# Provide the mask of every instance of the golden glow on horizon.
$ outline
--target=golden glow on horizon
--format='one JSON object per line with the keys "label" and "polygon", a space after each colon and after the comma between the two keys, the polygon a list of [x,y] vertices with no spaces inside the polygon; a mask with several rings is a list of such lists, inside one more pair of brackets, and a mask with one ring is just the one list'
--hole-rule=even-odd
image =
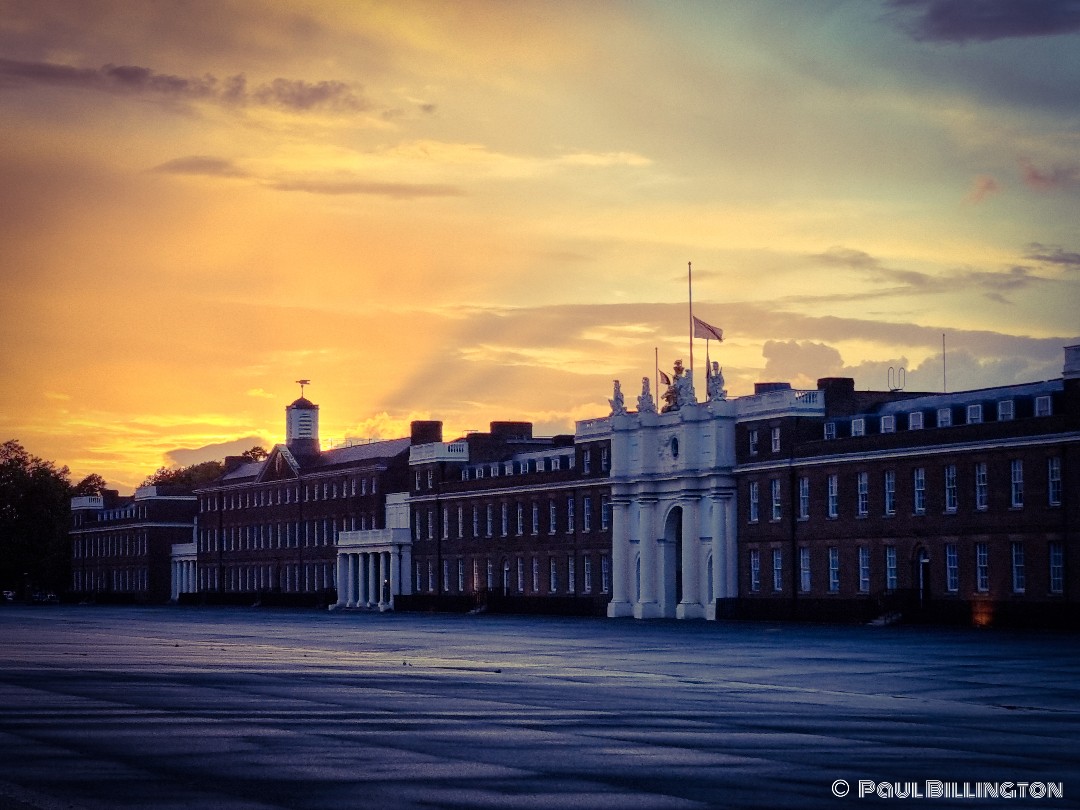
{"label": "golden glow on horizon", "polygon": [[[282,441],[293,379],[310,378],[324,439],[404,437],[413,418],[442,419],[449,438],[497,419],[532,419],[540,432],[570,432],[574,420],[604,415],[613,377],[631,395],[642,377],[687,356],[685,262],[695,262],[695,313],[725,329],[728,340],[710,348],[735,396],[765,377],[855,376],[860,388],[883,385],[887,366],[908,365],[910,386],[937,384],[942,330],[955,354],[950,388],[1059,375],[1062,344],[1080,342],[1076,324],[1080,172],[1070,88],[1080,85],[1077,34],[958,42],[914,39],[874,4],[821,8],[788,4],[605,4],[380,2],[94,4],[42,0],[0,14],[0,240],[4,294],[0,309],[0,439],[18,438],[30,451],[128,490],[162,464]],[[1033,90],[1018,97],[1000,75]]]}

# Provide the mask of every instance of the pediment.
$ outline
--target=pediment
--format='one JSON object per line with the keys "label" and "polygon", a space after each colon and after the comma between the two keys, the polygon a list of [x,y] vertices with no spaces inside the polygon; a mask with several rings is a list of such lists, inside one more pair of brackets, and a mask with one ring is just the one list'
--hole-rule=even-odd
{"label": "pediment", "polygon": [[260,483],[284,480],[293,480],[299,478],[300,467],[296,459],[286,446],[279,444],[274,447],[265,461],[256,481]]}

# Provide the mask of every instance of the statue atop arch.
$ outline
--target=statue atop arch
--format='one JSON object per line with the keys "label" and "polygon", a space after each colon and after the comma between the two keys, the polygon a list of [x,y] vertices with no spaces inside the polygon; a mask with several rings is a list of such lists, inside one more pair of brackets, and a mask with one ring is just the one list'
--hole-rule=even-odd
{"label": "statue atop arch", "polygon": [[720,401],[726,399],[727,390],[723,387],[725,381],[721,369],[716,361],[712,361],[710,369],[707,365],[707,393],[709,401]]}
{"label": "statue atop arch", "polygon": [[677,410],[685,405],[696,404],[696,395],[692,380],[692,371],[684,370],[682,359],[677,359],[674,364],[673,373],[670,384],[662,397],[665,404],[661,412],[667,412]]}
{"label": "statue atop arch", "polygon": [[657,413],[656,403],[654,402],[650,388],[650,381],[647,376],[642,378],[642,390],[637,402],[637,409],[639,413]]}
{"label": "statue atop arch", "polygon": [[613,396],[609,401],[612,416],[626,414],[627,410],[625,406],[624,396],[621,390],[621,384],[619,380],[613,380],[614,385]]}

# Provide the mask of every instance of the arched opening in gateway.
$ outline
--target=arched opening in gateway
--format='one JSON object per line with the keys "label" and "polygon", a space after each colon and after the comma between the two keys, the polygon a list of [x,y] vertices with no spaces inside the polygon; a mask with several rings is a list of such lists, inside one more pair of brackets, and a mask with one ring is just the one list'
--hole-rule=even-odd
{"label": "arched opening in gateway", "polygon": [[661,555],[662,571],[662,591],[660,595],[661,609],[664,615],[674,616],[675,607],[682,599],[682,553],[683,539],[682,534],[683,512],[682,507],[676,506],[669,511],[665,521],[664,538]]}

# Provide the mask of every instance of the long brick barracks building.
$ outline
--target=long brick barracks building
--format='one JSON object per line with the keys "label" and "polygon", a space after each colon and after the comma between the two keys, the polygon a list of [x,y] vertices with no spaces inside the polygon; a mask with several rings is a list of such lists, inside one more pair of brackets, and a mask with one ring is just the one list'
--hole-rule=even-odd
{"label": "long brick barracks building", "polygon": [[85,504],[76,513],[77,591],[123,582],[139,600],[322,604],[338,608],[527,611],[675,618],[724,617],[859,621],[929,621],[1080,626],[1077,530],[1080,508],[1080,346],[1066,347],[1063,376],[1053,380],[963,392],[856,391],[850,378],[822,378],[814,390],[796,390],[783,383],[759,383],[753,395],[728,399],[720,375],[709,369],[700,401],[689,373],[678,372],[659,403],[644,382],[636,408],[627,408],[617,384],[609,415],[577,423],[573,435],[538,437],[526,422],[494,422],[486,432],[444,440],[440,422],[415,422],[408,438],[321,450],[318,435],[318,407],[303,397],[286,408],[286,441],[257,464],[230,458],[223,478],[195,493],[198,512],[185,541],[172,545],[171,576],[151,567],[137,576],[103,532],[87,534],[86,525],[130,518]]}

